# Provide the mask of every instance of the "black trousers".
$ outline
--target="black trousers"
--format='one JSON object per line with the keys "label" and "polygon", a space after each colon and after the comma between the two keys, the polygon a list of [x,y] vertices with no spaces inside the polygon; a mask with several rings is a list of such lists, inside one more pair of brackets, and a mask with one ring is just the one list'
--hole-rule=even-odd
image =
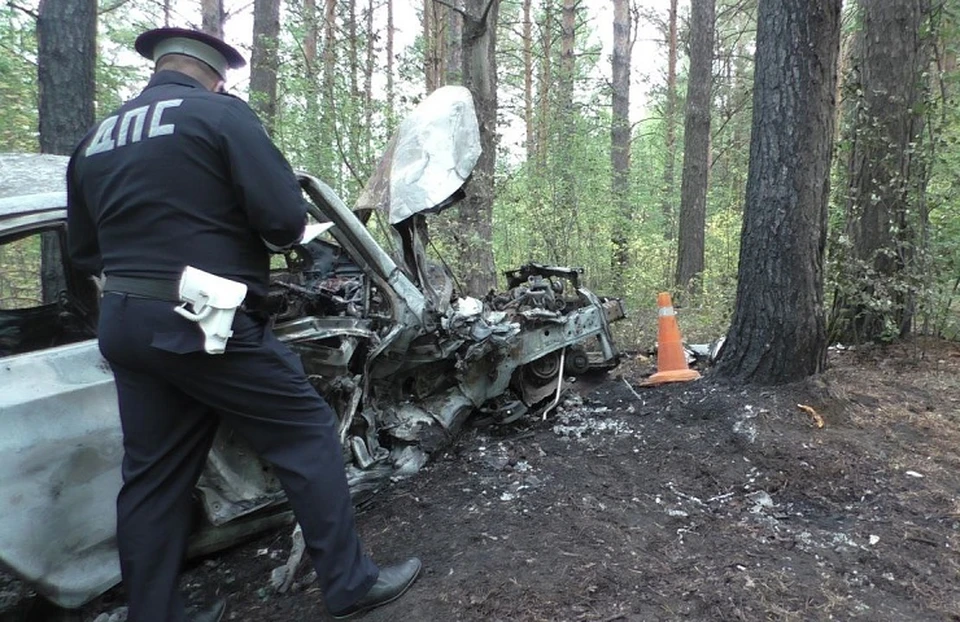
{"label": "black trousers", "polygon": [[186,618],[177,583],[191,526],[191,497],[220,421],[228,421],[276,471],[303,531],[329,609],[344,610],[366,593],[378,577],[378,569],[363,551],[355,529],[354,513],[345,476],[335,414],[309,383],[298,358],[260,322],[239,311],[233,325],[234,334],[224,354],[211,356],[203,352],[199,326],[173,313],[174,303],[110,293],[103,296],[99,329],[100,349],[115,373],[124,439],[123,484],[117,503],[118,520],[117,535],[123,581],[129,599],[129,622],[181,622]]}

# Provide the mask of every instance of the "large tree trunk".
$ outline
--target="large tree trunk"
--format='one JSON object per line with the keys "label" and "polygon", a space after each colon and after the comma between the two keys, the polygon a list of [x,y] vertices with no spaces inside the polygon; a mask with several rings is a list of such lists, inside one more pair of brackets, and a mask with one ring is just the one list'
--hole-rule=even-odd
{"label": "large tree trunk", "polygon": [[665,158],[661,204],[661,208],[664,218],[664,238],[668,240],[673,238],[673,199],[675,179],[676,139],[677,77],[676,73],[677,57],[677,8],[678,0],[670,0],[667,37],[668,51],[668,66],[666,90],[666,101],[664,114],[665,136]]}
{"label": "large tree trunk", "polygon": [[684,138],[684,153],[678,240],[678,250],[675,283],[679,290],[693,293],[700,290],[699,276],[704,270],[704,232],[709,169],[713,48],[715,25],[715,0],[699,0],[692,3],[691,20],[690,65],[686,103]]}
{"label": "large tree trunk", "polygon": [[762,0],[759,5],[750,160],[740,250],[737,296],[732,325],[716,371],[717,376],[765,384],[792,382],[823,370],[826,361],[826,338],[823,299],[823,266],[829,187],[829,167],[832,148],[841,0]]}
{"label": "large tree trunk", "polygon": [[486,294],[496,283],[494,259],[492,249],[492,210],[495,188],[495,172],[497,141],[497,91],[496,34],[500,0],[466,0],[463,15],[463,84],[472,92],[478,117],[482,151],[467,189],[467,197],[459,206],[461,259],[460,265],[467,293],[478,295]]}
{"label": "large tree trunk", "polygon": [[[38,54],[37,60],[39,89],[39,140],[42,153],[69,155],[95,121],[94,97],[95,91],[97,0],[40,0],[37,22]],[[59,239],[56,233],[44,233],[41,240],[42,295],[44,303],[54,303],[66,288]]]}
{"label": "large tree trunk", "polygon": [[615,204],[617,224],[613,237],[613,291],[621,292],[624,284],[624,274],[629,266],[629,225],[632,219],[632,199],[630,189],[630,150],[631,138],[629,114],[630,109],[631,31],[630,0],[614,0],[612,78],[611,160],[612,175],[611,192]]}
{"label": "large tree trunk", "polygon": [[39,100],[39,127],[41,152],[69,155],[95,121],[94,97],[95,85],[97,0],[41,0],[37,19]]}
{"label": "large tree trunk", "polygon": [[835,337],[845,342],[860,342],[906,335],[911,330],[914,293],[907,274],[913,261],[917,235],[919,203],[926,181],[922,160],[916,156],[923,132],[924,73],[928,71],[930,59],[928,42],[921,32],[926,22],[926,10],[920,0],[886,0],[882,2],[861,2],[863,30],[857,47],[859,82],[850,155],[845,229],[850,243],[848,261],[843,261],[844,283],[834,305]]}
{"label": "large tree trunk", "polygon": [[219,38],[223,38],[224,18],[223,0],[201,0],[201,6],[202,30]]}
{"label": "large tree trunk", "polygon": [[280,0],[254,0],[253,47],[251,58],[250,81],[250,103],[259,116],[269,134],[273,135],[276,115],[277,95],[278,52],[280,25]]}

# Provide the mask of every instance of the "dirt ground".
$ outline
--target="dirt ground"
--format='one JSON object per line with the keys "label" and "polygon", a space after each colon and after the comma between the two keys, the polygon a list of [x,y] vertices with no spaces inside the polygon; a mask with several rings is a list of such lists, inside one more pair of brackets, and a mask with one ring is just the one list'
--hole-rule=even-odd
{"label": "dirt ground", "polygon": [[[369,551],[380,561],[418,553],[424,561],[424,574],[404,598],[363,618],[370,621],[707,620],[960,620],[960,343],[916,341],[887,348],[831,351],[829,370],[816,380],[782,387],[731,387],[706,379],[687,384],[648,389],[636,386],[652,369],[643,357],[633,357],[612,374],[573,386],[580,390],[545,420],[533,419],[503,429],[473,429],[417,476],[393,485],[357,511],[359,527]],[[319,592],[309,581],[309,563],[301,565],[302,581],[284,595],[269,587],[270,572],[284,562],[291,542],[287,528],[193,565],[184,576],[184,588],[195,603],[223,594],[229,601],[228,620],[300,621],[325,619]],[[103,622],[123,604],[122,590],[114,590],[84,609],[82,620]]]}

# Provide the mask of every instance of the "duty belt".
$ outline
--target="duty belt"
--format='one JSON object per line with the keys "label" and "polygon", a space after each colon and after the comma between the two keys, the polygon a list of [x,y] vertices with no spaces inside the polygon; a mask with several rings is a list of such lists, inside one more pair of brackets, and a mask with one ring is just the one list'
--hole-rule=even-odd
{"label": "duty belt", "polygon": [[[107,275],[103,289],[104,293],[118,293],[164,301],[181,302],[179,291],[179,280],[158,278],[130,277]],[[249,292],[240,308],[250,312],[262,312],[266,313],[270,311],[265,304],[264,298]]]}
{"label": "duty belt", "polygon": [[179,289],[179,280],[152,278],[112,276],[106,276],[106,281],[103,288],[104,293],[113,292],[165,301],[180,302]]}

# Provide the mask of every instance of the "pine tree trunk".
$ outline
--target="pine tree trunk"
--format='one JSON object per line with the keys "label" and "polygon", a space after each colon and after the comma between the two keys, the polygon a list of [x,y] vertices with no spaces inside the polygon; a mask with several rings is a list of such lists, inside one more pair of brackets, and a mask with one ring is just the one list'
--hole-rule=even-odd
{"label": "pine tree trunk", "polygon": [[350,94],[354,102],[359,95],[359,53],[357,31],[357,17],[356,0],[347,0],[347,35]]}
{"label": "pine tree trunk", "polygon": [[[338,144],[336,112],[338,108],[336,104],[335,93],[337,62],[336,52],[337,48],[337,0],[325,0],[324,17],[323,52],[322,56],[323,68],[321,92],[320,96],[321,108],[319,112],[321,119],[321,138],[330,149],[336,149]],[[320,177],[327,179],[333,189],[339,191],[339,166],[332,156],[324,165],[327,169],[325,174]]]}
{"label": "pine tree trunk", "polygon": [[632,218],[632,203],[630,177],[631,141],[630,120],[631,29],[630,0],[614,0],[612,75],[611,165],[612,170],[611,189],[617,216],[617,226],[613,236],[613,290],[619,292],[623,289],[625,273],[629,266],[629,231]]}
{"label": "pine tree trunk", "polygon": [[424,0],[423,19],[424,70],[425,88],[426,94],[432,93],[439,85],[437,74],[437,67],[439,63],[439,59],[437,58],[436,27],[434,15],[435,7],[434,0]]}
{"label": "pine tree trunk", "polygon": [[[917,217],[926,180],[919,145],[922,141],[924,122],[924,77],[931,59],[928,39],[921,33],[926,23],[928,10],[919,0],[887,0],[883,2],[860,2],[863,26],[857,49],[860,82],[854,120],[855,133],[850,153],[845,230],[850,242],[851,261],[843,262],[847,283],[835,302],[832,319],[837,328],[835,337],[848,344],[906,335],[911,331],[914,293],[907,272],[912,266],[918,229],[925,224]],[[876,304],[878,299],[890,302],[889,307]]]}
{"label": "pine tree trunk", "polygon": [[94,100],[95,90],[97,0],[41,0],[37,19],[39,100],[39,128],[41,152],[68,155],[95,122]]}
{"label": "pine tree trunk", "polygon": [[532,0],[523,0],[523,54],[524,76],[524,115],[526,134],[526,141],[525,145],[527,162],[534,162],[536,151],[533,88],[533,68],[532,9]]}
{"label": "pine tree trunk", "polygon": [[447,9],[446,14],[445,26],[446,30],[444,62],[445,73],[444,84],[462,84],[463,46],[462,48],[463,28],[462,16],[459,12]]}
{"label": "pine tree trunk", "polygon": [[305,27],[304,42],[304,55],[306,68],[312,83],[317,74],[316,69],[316,63],[318,39],[318,31],[316,15],[316,0],[303,0],[303,19]]}
{"label": "pine tree trunk", "polygon": [[393,0],[386,0],[387,12],[387,38],[386,43],[387,69],[386,83],[387,87],[387,100],[388,118],[392,119],[395,108],[394,58],[394,11]]}
{"label": "pine tree trunk", "polygon": [[[97,0],[41,0],[38,9],[37,27],[38,50],[37,63],[39,87],[39,141],[42,153],[69,155],[95,121],[94,107],[96,50]],[[59,235],[49,231],[41,236],[42,297],[45,304],[57,302],[61,291],[66,291]]]}
{"label": "pine tree trunk", "polygon": [[667,40],[668,46],[668,64],[664,121],[665,131],[665,158],[661,207],[664,219],[664,238],[668,240],[673,239],[673,208],[672,204],[674,192],[675,178],[676,144],[677,72],[677,8],[678,0],[670,0]]}
{"label": "pine tree trunk", "polygon": [[375,7],[374,0],[368,0],[365,12],[366,40],[366,53],[364,69],[364,85],[363,90],[364,112],[363,145],[364,165],[372,163],[373,157],[373,112],[374,108],[373,91],[373,76],[375,71],[376,43],[377,38],[374,32],[374,19]]}
{"label": "pine tree trunk", "polygon": [[202,30],[219,38],[223,38],[224,17],[223,0],[201,0],[201,4]]}
{"label": "pine tree trunk", "polygon": [[563,0],[561,19],[561,45],[558,82],[558,98],[561,115],[568,118],[572,113],[572,99],[575,75],[575,60],[574,53],[576,29],[577,0]]}
{"label": "pine tree trunk", "polygon": [[541,43],[542,55],[538,88],[537,137],[536,143],[537,149],[537,162],[538,174],[545,174],[547,155],[550,149],[549,132],[550,119],[552,110],[551,101],[551,89],[553,81],[553,64],[552,60],[553,48],[553,0],[545,0],[544,15],[541,30]]}
{"label": "pine tree trunk", "polygon": [[750,160],[743,223],[736,304],[728,338],[715,372],[719,377],[764,384],[793,382],[823,370],[826,357],[826,337],[823,304],[823,265],[829,189],[829,166],[832,147],[841,0],[779,0],[766,0],[759,3]]}
{"label": "pine tree trunk", "polygon": [[715,0],[699,0],[691,5],[690,65],[686,103],[684,138],[684,153],[678,238],[678,250],[675,283],[679,290],[695,293],[700,290],[699,276],[704,270],[704,235],[709,166],[713,48],[715,25]]}
{"label": "pine tree trunk", "polygon": [[345,158],[352,162],[349,168],[354,169],[362,163],[364,158],[363,138],[365,126],[363,121],[365,113],[362,106],[360,83],[361,68],[360,63],[360,41],[358,34],[357,0],[347,0],[347,53],[349,85],[349,100],[353,105],[341,105],[339,109],[343,113],[344,123],[344,131],[346,135]]}
{"label": "pine tree trunk", "polygon": [[250,104],[257,113],[269,134],[273,135],[276,117],[277,95],[278,50],[280,26],[280,0],[254,0],[253,44],[250,69]]}
{"label": "pine tree trunk", "polygon": [[[575,223],[575,215],[578,209],[576,188],[573,168],[567,164],[573,156],[575,127],[576,123],[573,101],[573,95],[575,88],[575,54],[576,20],[578,8],[578,0],[563,0],[561,19],[561,45],[557,83],[557,106],[558,118],[554,120],[552,131],[557,138],[555,146],[560,157],[555,161],[553,170],[558,180],[556,199],[552,209],[558,214],[560,223]],[[570,245],[571,240],[569,236],[557,236],[555,243],[556,251],[555,260],[566,263],[570,261]],[[567,227],[561,224],[565,231]]]}
{"label": "pine tree trunk", "polygon": [[482,151],[467,189],[467,197],[459,206],[461,256],[460,267],[467,293],[474,295],[484,295],[495,285],[496,279],[492,245],[492,211],[495,189],[494,180],[497,144],[497,89],[496,36],[499,11],[499,0],[466,0],[464,8],[463,29],[463,84],[472,92],[478,117]]}

